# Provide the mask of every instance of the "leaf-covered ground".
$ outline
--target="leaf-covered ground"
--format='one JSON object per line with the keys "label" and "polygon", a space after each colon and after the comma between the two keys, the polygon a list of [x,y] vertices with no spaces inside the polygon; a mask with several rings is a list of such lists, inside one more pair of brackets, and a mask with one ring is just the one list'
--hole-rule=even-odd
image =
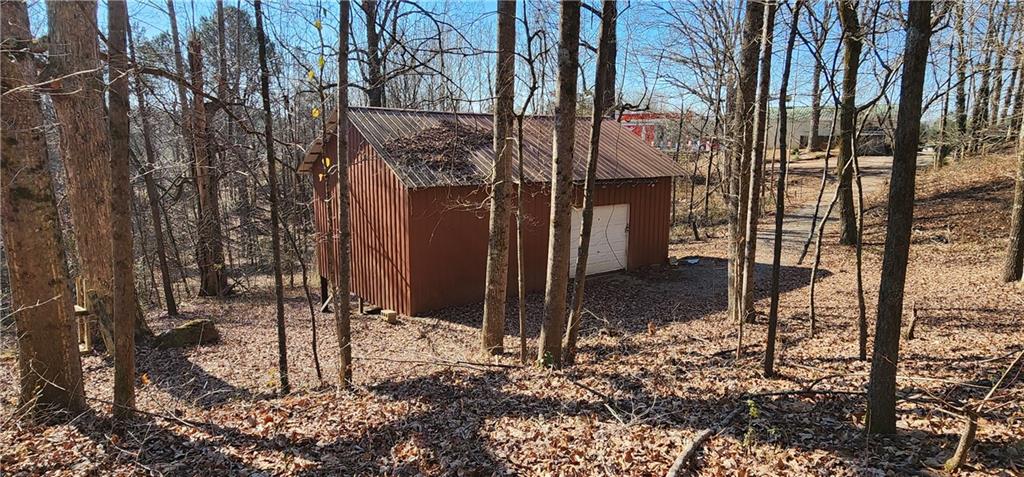
{"label": "leaf-covered ground", "polygon": [[[353,324],[356,387],[339,395],[317,379],[312,360],[310,318],[301,289],[290,290],[287,303],[290,376],[295,392],[286,398],[273,396],[277,381],[273,302],[268,285],[223,302],[195,299],[183,304],[184,316],[173,319],[153,314],[149,324],[159,331],[193,317],[212,317],[222,331],[223,343],[179,352],[140,348],[138,405],[146,414],[115,432],[109,418],[113,371],[110,362],[96,355],[83,358],[91,411],[63,425],[43,427],[11,419],[16,391],[10,334],[4,336],[0,374],[0,474],[9,475],[62,474],[271,475],[663,475],[687,442],[702,428],[715,432],[693,464],[698,475],[906,475],[938,468],[955,446],[962,425],[955,408],[983,396],[1023,345],[1024,287],[999,282],[1012,192],[1012,160],[1007,157],[977,160],[923,176],[920,181],[906,303],[918,309],[917,338],[901,343],[898,435],[868,438],[863,432],[865,386],[869,364],[857,360],[855,270],[853,250],[831,245],[825,249],[817,284],[818,334],[810,338],[807,320],[808,265],[784,268],[778,379],[765,379],[760,372],[766,319],[745,327],[743,355],[735,360],[736,325],[726,320],[724,239],[672,245],[673,257],[700,256],[698,261],[600,277],[588,282],[587,315],[578,366],[559,371],[515,367],[518,342],[515,302],[510,304],[506,356],[491,361],[477,355],[480,305],[460,307],[390,325],[375,317],[357,317]],[[986,407],[966,471],[982,475],[1020,475],[1024,470],[1024,384],[1016,368]],[[870,320],[877,294],[885,211],[882,194],[872,200],[866,218],[864,278]],[[329,315],[317,315],[320,359],[326,384],[335,383],[335,343]],[[539,325],[541,296],[529,295],[527,329],[531,357]],[[762,265],[759,287],[766,290],[769,266]],[[767,310],[767,293],[759,293],[758,311]]]}

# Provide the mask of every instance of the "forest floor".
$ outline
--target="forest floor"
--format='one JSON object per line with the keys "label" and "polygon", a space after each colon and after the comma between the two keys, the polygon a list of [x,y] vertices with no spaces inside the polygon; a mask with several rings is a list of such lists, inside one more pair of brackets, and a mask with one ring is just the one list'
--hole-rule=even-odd
{"label": "forest floor", "polygon": [[[714,431],[693,465],[697,475],[909,475],[937,469],[954,450],[962,425],[953,405],[982,397],[1024,345],[1024,287],[999,281],[1012,195],[1013,160],[1005,156],[971,160],[920,176],[906,297],[907,309],[918,308],[917,338],[901,342],[897,436],[869,438],[863,431],[868,363],[858,361],[854,252],[827,230],[817,285],[818,333],[811,338],[807,318],[808,266],[784,266],[777,378],[767,379],[760,373],[766,320],[745,326],[743,354],[736,359],[736,325],[726,319],[726,241],[722,238],[671,245],[672,257],[698,256],[700,260],[589,279],[579,364],[561,371],[518,366],[514,352],[490,361],[477,355],[481,306],[473,305],[440,311],[429,317],[403,317],[394,326],[370,315],[354,318],[355,388],[340,395],[317,379],[312,360],[310,315],[301,288],[290,290],[286,304],[292,396],[275,397],[277,360],[272,290],[267,285],[227,300],[190,299],[176,319],[152,313],[149,324],[158,331],[195,317],[212,317],[220,328],[223,343],[180,351],[139,348],[138,407],[147,413],[115,432],[109,418],[113,370],[108,359],[88,355],[83,361],[91,410],[64,425],[44,427],[10,419],[16,394],[15,365],[9,332],[0,344],[0,473],[7,475],[124,473],[190,475],[664,475],[686,443],[705,427]],[[1018,367],[984,410],[966,472],[982,475],[1020,475],[1024,470],[1024,387]],[[885,195],[881,190],[869,198],[865,224],[864,277],[869,321],[875,308],[884,235]],[[316,315],[323,381],[335,384],[335,342],[329,315]],[[542,296],[529,295],[527,330],[531,357],[540,323]],[[768,265],[759,263],[757,310],[766,311]],[[506,345],[513,351],[518,345],[515,302],[510,304]]]}

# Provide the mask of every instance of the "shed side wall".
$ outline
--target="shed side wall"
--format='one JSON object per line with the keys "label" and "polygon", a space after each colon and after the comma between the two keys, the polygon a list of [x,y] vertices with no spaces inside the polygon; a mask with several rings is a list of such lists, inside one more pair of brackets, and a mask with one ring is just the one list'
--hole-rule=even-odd
{"label": "shed side wall", "polygon": [[[482,206],[486,191],[479,187],[466,186],[449,188],[430,188],[410,191],[409,231],[410,235],[411,314],[420,313],[451,305],[473,303],[483,298],[488,228],[487,208]],[[595,195],[595,206],[628,203],[630,207],[628,257],[627,268],[632,269],[647,265],[664,263],[667,259],[671,191],[669,178],[647,180],[598,184]],[[527,184],[524,189],[524,251],[527,288],[532,291],[543,289],[546,269],[550,200],[548,187],[544,184]],[[514,296],[516,279],[516,235],[514,221],[511,229],[509,274],[510,294]],[[581,204],[581,188],[577,187],[574,195],[577,207]]]}
{"label": "shed side wall", "polygon": [[[351,291],[370,302],[407,314],[411,314],[408,218],[409,194],[392,171],[366,142],[355,128],[349,128],[349,159],[351,250]],[[315,191],[313,206],[317,232],[316,236],[318,269],[333,282],[337,277],[337,263],[335,258],[340,252],[335,223],[338,216],[337,201],[330,200],[336,188],[336,173],[320,179],[325,167],[320,161],[310,169]],[[336,151],[336,141],[331,139],[325,151]]]}

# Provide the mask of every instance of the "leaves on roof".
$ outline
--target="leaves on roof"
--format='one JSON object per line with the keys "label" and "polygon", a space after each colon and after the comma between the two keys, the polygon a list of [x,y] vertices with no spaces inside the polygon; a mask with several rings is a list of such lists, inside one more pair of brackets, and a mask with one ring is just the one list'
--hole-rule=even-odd
{"label": "leaves on roof", "polygon": [[451,120],[441,120],[438,125],[421,130],[412,135],[395,139],[383,145],[384,153],[408,165],[422,164],[440,172],[445,172],[457,177],[468,177],[476,173],[475,168],[467,159],[474,150],[492,146],[493,136],[491,131],[483,130],[467,124]]}

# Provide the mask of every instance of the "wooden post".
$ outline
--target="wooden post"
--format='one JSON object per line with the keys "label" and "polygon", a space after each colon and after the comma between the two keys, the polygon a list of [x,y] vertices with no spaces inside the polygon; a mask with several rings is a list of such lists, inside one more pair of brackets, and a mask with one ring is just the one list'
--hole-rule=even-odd
{"label": "wooden post", "polygon": [[86,281],[81,275],[75,278],[75,297],[74,314],[76,318],[78,333],[79,352],[89,352],[93,350],[92,321],[93,312],[90,308],[86,294]]}

